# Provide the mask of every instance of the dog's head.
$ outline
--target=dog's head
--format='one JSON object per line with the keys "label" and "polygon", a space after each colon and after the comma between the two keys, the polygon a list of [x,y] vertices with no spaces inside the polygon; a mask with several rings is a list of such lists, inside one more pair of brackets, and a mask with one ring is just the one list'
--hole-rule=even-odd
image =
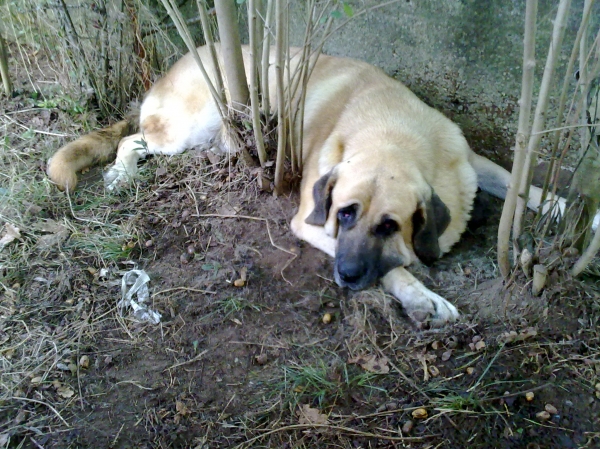
{"label": "dog's head", "polygon": [[410,265],[415,254],[423,263],[430,264],[440,256],[439,237],[449,225],[451,217],[448,209],[430,185],[417,173],[391,171],[383,166],[371,171],[357,170],[357,165],[346,161],[337,165],[314,184],[313,193],[315,208],[306,220],[308,224],[324,226],[327,234],[336,239],[335,276],[337,284],[356,290],[369,286],[393,268]]}

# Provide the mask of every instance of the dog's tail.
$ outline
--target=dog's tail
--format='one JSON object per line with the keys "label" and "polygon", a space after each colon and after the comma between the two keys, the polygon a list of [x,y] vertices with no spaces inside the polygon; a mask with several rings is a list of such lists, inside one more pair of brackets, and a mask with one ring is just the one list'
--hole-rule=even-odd
{"label": "dog's tail", "polygon": [[78,182],[77,173],[84,169],[109,160],[114,156],[120,140],[136,131],[138,119],[135,111],[126,118],[108,127],[83,136],[59,149],[48,161],[47,173],[49,177],[61,191],[67,190],[73,192]]}
{"label": "dog's tail", "polygon": [[[511,173],[488,159],[471,152],[470,161],[478,176],[478,187],[482,190],[501,199],[505,199],[511,179]],[[527,208],[537,211],[541,204],[542,200],[542,189],[531,185]],[[564,199],[559,197],[558,200],[559,203],[564,203]],[[559,207],[564,208],[564,204],[559,204]],[[550,207],[550,203],[543,208]]]}

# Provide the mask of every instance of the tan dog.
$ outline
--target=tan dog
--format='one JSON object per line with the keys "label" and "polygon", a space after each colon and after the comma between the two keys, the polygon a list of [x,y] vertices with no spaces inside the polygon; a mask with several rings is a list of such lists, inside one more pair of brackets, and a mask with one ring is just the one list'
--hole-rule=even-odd
{"label": "tan dog", "polygon": [[[415,321],[439,324],[456,319],[459,313],[453,305],[424,286],[407,271],[406,267],[417,260],[430,264],[456,244],[465,229],[478,185],[486,191],[503,198],[510,178],[508,172],[471,151],[459,128],[442,114],[426,105],[401,83],[390,78],[383,71],[359,61],[321,55],[310,80],[307,93],[303,137],[304,164],[300,208],[290,224],[293,234],[335,258],[335,280],[341,286],[359,290],[381,279],[384,288],[397,298]],[[178,154],[189,148],[201,146],[228,150],[222,131],[221,119],[204,80],[192,57],[187,54],[150,90],[141,107],[140,132],[120,140],[115,163],[105,177],[107,189],[111,190],[136,173],[138,159],[149,154]],[[126,122],[120,122],[111,128],[85,136],[59,150],[49,163],[48,175],[62,189],[75,189],[77,171],[97,161],[106,159],[128,126]],[[207,48],[199,48],[200,56],[212,73]],[[540,190],[534,189],[530,207],[539,207]],[[144,149],[139,142],[143,139],[148,144]],[[272,85],[271,98],[276,95]]]}

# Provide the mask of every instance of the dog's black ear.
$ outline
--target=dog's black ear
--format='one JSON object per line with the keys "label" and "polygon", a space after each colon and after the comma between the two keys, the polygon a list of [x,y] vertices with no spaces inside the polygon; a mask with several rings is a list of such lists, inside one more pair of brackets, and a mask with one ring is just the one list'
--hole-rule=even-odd
{"label": "dog's black ear", "polygon": [[413,248],[416,254],[423,263],[430,265],[440,257],[440,250],[438,240],[439,236],[443,233],[449,224],[451,219],[450,213],[447,207],[436,193],[432,192],[431,199],[420,203],[412,218],[413,230]]}
{"label": "dog's black ear", "polygon": [[331,195],[335,180],[334,171],[332,170],[321,177],[313,186],[313,197],[315,206],[312,212],[305,220],[307,224],[319,226],[325,226],[332,203]]}

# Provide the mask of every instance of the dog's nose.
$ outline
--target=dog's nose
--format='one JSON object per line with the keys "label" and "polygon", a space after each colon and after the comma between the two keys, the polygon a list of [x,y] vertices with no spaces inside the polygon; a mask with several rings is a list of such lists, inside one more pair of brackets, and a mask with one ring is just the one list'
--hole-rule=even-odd
{"label": "dog's nose", "polygon": [[354,284],[358,282],[362,278],[364,274],[364,268],[362,264],[358,263],[346,263],[339,266],[338,271],[339,276],[342,281],[346,284]]}

